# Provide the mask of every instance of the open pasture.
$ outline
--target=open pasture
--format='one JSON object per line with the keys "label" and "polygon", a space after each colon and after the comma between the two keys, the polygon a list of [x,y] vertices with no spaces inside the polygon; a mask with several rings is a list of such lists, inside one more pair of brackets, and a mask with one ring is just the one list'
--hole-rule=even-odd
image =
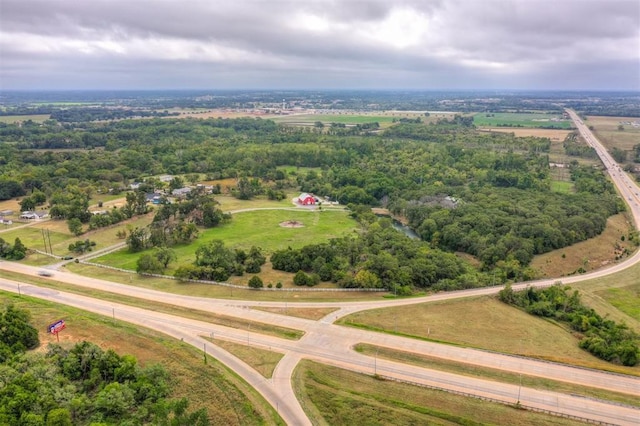
{"label": "open pasture", "polygon": [[604,362],[578,347],[579,339],[566,329],[554,322],[534,316],[501,302],[495,297],[480,297],[364,311],[347,316],[337,322],[343,325],[348,325],[450,343],[458,345],[537,358],[574,365],[636,375],[640,375],[640,365],[633,367],[624,367]]}
{"label": "open pasture", "polygon": [[570,129],[574,124],[568,119],[563,119],[561,114],[549,114],[542,112],[538,113],[478,113],[474,115],[474,125],[481,127],[505,127],[508,129],[511,127],[525,127],[538,128],[543,127],[547,128],[551,127],[557,129]]}
{"label": "open pasture", "polygon": [[[356,222],[344,211],[315,211],[299,209],[297,210],[258,210],[234,214],[231,221],[215,228],[201,231],[200,235],[195,243],[173,248],[179,260],[174,263],[174,267],[186,263],[191,263],[195,258],[195,253],[198,247],[214,240],[224,240],[226,247],[248,249],[254,245],[261,248],[267,253],[288,247],[297,248],[310,244],[324,242],[331,238],[338,237],[350,232],[356,228]],[[140,253],[129,253],[126,249],[97,258],[96,262],[127,269],[135,270]],[[287,228],[280,226],[280,223],[291,220],[300,222],[304,225],[299,228]]]}
{"label": "open pasture", "polygon": [[[594,128],[594,132],[600,141],[609,150],[615,147],[627,151],[631,151],[635,145],[640,143],[640,118],[636,117],[616,117],[594,116],[589,116],[585,123]],[[621,124],[624,130],[617,129]]]}
{"label": "open pasture", "polygon": [[537,137],[548,138],[553,142],[558,142],[562,143],[570,132],[570,130],[549,129],[543,128],[522,128],[514,127],[516,128],[504,127],[483,127],[479,130],[484,131],[506,133],[512,133],[517,137],[526,137],[530,136]]}

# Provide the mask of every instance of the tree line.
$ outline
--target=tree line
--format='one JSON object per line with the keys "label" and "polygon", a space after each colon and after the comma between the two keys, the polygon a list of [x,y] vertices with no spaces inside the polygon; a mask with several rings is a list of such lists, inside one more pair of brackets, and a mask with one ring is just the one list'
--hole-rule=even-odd
{"label": "tree line", "polygon": [[578,290],[570,291],[571,287],[558,284],[547,288],[537,289],[530,287],[521,291],[514,291],[509,284],[499,292],[499,299],[505,303],[516,306],[533,315],[553,319],[568,326],[581,336],[579,346],[597,357],[606,361],[627,366],[636,366],[640,360],[640,336],[623,323],[617,323],[612,320],[604,318],[593,310],[583,305]]}

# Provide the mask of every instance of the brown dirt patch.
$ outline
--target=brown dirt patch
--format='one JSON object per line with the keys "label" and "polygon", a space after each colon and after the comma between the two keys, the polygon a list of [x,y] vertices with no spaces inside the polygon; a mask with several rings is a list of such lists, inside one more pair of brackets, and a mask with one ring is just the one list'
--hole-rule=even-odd
{"label": "brown dirt patch", "polygon": [[280,227],[289,228],[300,228],[304,227],[304,224],[301,222],[293,220],[288,220],[290,221],[285,221],[280,223],[279,225]]}

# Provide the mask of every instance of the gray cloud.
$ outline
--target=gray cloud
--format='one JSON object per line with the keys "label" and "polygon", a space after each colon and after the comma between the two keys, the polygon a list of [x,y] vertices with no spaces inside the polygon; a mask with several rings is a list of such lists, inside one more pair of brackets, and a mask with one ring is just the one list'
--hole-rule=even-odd
{"label": "gray cloud", "polygon": [[70,0],[1,0],[0,9],[0,89],[49,88],[287,88],[475,88],[640,89],[640,3],[636,0],[464,0],[412,1],[358,0],[262,1],[96,0],[79,2]]}

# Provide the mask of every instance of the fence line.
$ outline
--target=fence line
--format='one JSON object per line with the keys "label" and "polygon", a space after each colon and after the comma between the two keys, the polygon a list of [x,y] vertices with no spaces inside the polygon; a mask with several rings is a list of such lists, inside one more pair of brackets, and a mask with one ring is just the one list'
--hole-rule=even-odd
{"label": "fence line", "polygon": [[469,397],[486,401],[515,406],[530,411],[534,411],[565,418],[584,422],[592,424],[611,426],[615,426],[615,424],[577,416],[569,414],[525,405],[520,402],[515,404],[509,401],[490,397],[483,396],[461,391],[439,387],[439,386],[415,382],[409,380],[376,374],[376,376],[384,379],[401,383],[404,383],[431,389],[438,390],[466,397]]}

